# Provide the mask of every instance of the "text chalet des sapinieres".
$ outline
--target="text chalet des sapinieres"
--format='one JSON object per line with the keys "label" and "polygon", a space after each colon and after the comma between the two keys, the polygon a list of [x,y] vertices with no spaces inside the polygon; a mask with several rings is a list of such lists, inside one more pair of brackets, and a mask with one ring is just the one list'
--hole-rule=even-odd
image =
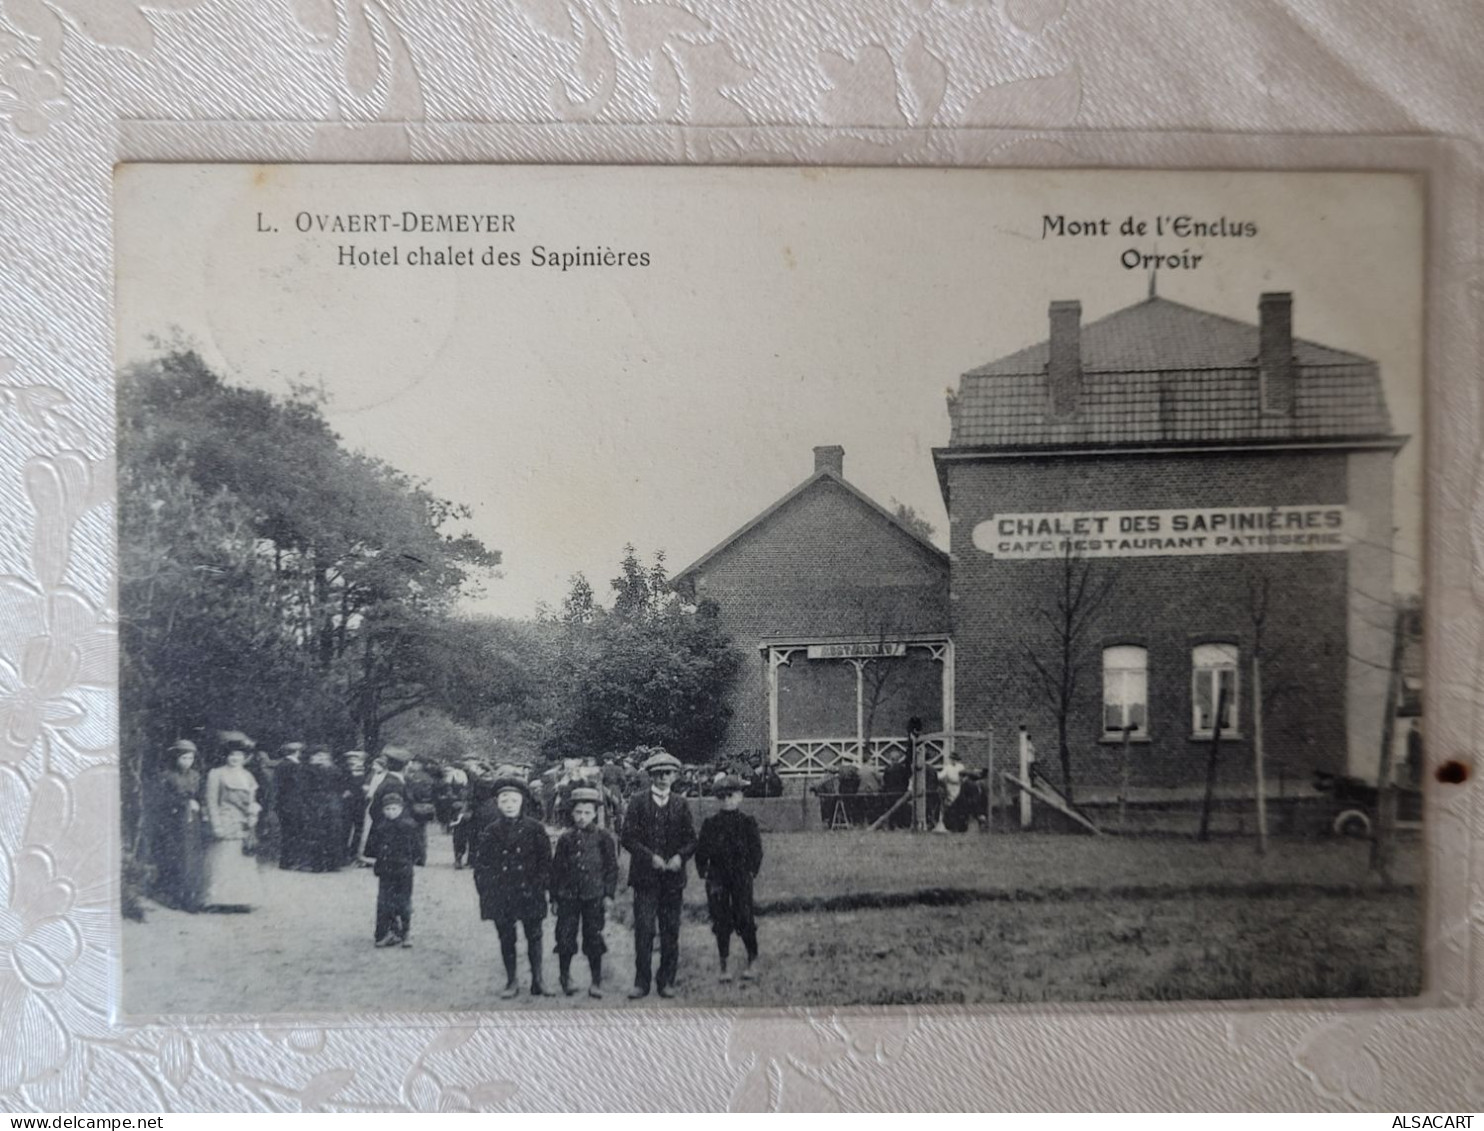
{"label": "text chalet des sapinieres", "polygon": [[[647,268],[651,262],[650,251],[616,248],[601,244],[555,248],[539,243],[524,247],[511,247],[517,232],[517,218],[514,214],[489,212],[429,213],[403,210],[386,212],[321,213],[301,210],[292,216],[292,230],[302,235],[408,236],[445,238],[385,244],[375,240],[335,244],[336,265],[347,267],[537,267],[564,271],[586,268]],[[282,229],[258,212],[257,232],[274,235]],[[461,240],[449,237],[484,237]]]}

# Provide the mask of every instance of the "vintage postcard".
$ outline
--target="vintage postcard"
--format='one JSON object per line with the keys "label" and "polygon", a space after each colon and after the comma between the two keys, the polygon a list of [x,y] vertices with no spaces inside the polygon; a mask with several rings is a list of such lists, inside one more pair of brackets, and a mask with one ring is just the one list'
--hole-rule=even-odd
{"label": "vintage postcard", "polygon": [[123,1006],[128,1016],[1401,997],[1423,991],[1422,446],[1423,188],[1409,175],[605,167],[124,165],[116,173]]}

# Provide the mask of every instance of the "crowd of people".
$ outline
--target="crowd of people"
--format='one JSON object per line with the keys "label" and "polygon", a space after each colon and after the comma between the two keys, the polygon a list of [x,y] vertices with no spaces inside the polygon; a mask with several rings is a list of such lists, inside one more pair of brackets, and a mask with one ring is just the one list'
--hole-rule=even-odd
{"label": "crowd of people", "polygon": [[[840,818],[851,827],[863,827],[879,820],[889,829],[903,829],[912,827],[911,786],[912,768],[905,754],[897,752],[881,770],[869,764],[844,766],[809,787],[818,798],[822,823],[831,828]],[[984,826],[988,820],[987,771],[971,771],[951,752],[947,752],[940,767],[925,764],[923,785],[927,825],[937,831],[962,833]]]}
{"label": "crowd of people", "polygon": [[[428,826],[436,820],[452,837],[455,869],[471,869],[481,918],[494,923],[507,978],[501,997],[518,997],[517,930],[525,935],[532,996],[551,996],[542,968],[544,920],[552,909],[561,992],[575,994],[571,965],[579,951],[588,962],[588,995],[602,997],[606,921],[618,891],[620,846],[630,857],[627,884],[633,891],[635,968],[631,998],[675,996],[683,893],[691,860],[705,884],[721,980],[730,982],[730,938],[737,934],[747,951],[742,977],[751,979],[759,950],[751,887],[763,861],[758,822],[740,809],[743,796],[777,796],[783,785],[771,771],[759,767],[750,781],[724,769],[688,767],[663,749],[642,747],[622,758],[568,758],[537,771],[475,759],[430,768],[405,748],[388,746],[373,758],[357,750],[334,757],[328,748],[290,741],[270,755],[240,731],[219,735],[220,762],[201,779],[196,743],[181,739],[169,747],[149,792],[148,840],[155,900],[183,911],[249,912],[258,901],[263,869],[328,872],[355,866],[372,868],[378,883],[372,942],[377,948],[411,947],[416,869],[427,862]],[[687,798],[706,791],[720,798],[721,807],[697,829]]]}

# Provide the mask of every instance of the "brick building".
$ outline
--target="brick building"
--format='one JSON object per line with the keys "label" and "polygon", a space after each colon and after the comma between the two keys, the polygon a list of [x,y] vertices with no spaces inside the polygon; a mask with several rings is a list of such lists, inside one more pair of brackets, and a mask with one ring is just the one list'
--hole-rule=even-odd
{"label": "brick building", "polygon": [[1315,769],[1374,774],[1386,699],[1392,593],[1392,460],[1406,438],[1393,434],[1375,362],[1293,337],[1290,295],[1264,294],[1255,326],[1154,297],[1083,326],[1079,302],[1052,302],[1048,341],[968,371],[950,398],[951,442],[933,452],[951,528],[950,630],[955,652],[954,700],[959,728],[994,731],[998,750],[1012,752],[1018,727],[1027,727],[1050,779],[1057,782],[1058,710],[1044,678],[1061,679],[1061,639],[1074,621],[1067,736],[1079,799],[1105,795],[1124,778],[1135,788],[1193,787],[1203,781],[1220,702],[1224,783],[1251,780],[1255,613],[1267,608],[1261,629],[1264,745],[1268,761],[1297,779]]}
{"label": "brick building", "polygon": [[733,692],[733,717],[722,756],[767,756],[783,775],[815,775],[844,762],[880,762],[905,746],[907,721],[916,715],[930,732],[952,724],[953,647],[948,635],[948,557],[844,479],[842,447],[815,448],[815,469],[808,479],[676,575],[674,585],[687,599],[716,601],[722,624],[744,656],[744,665]]}

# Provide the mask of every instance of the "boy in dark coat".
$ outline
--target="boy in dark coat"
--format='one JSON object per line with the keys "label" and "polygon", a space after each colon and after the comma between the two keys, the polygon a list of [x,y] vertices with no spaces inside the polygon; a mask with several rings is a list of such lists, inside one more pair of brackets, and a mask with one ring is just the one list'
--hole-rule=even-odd
{"label": "boy in dark coat", "polygon": [[414,871],[420,845],[418,824],[406,813],[402,794],[389,792],[383,795],[381,817],[369,834],[365,855],[375,859],[374,873],[379,879],[374,943],[378,947],[411,946],[410,933]]}
{"label": "boy in dark coat", "polygon": [[569,794],[572,827],[563,832],[556,845],[552,870],[551,894],[556,913],[556,951],[559,957],[561,990],[569,997],[576,992],[571,982],[571,961],[578,948],[578,934],[581,927],[582,950],[590,967],[589,997],[602,997],[602,955],[607,951],[603,935],[606,913],[612,908],[618,880],[617,848],[613,836],[597,826],[597,813],[604,796],[598,788],[576,787]]}
{"label": "boy in dark coat", "polygon": [[739,810],[746,784],[739,778],[728,776],[717,783],[715,790],[723,809],[704,821],[699,834],[695,855],[696,870],[706,883],[708,911],[718,948],[721,982],[731,982],[728,963],[731,936],[734,931],[741,937],[747,952],[747,965],[740,976],[745,981],[752,981],[758,949],[753,897],[753,882],[760,868],[763,853],[759,828],[755,818]]}
{"label": "boy in dark coat", "polygon": [[551,844],[543,824],[520,813],[530,799],[525,783],[514,771],[501,771],[494,782],[497,814],[480,830],[473,858],[474,879],[480,902],[481,917],[493,921],[498,932],[507,981],[500,997],[508,999],[518,996],[517,975],[516,926],[520,923],[525,935],[531,975],[531,995],[547,996],[542,977],[542,926],[546,911],[550,884]]}
{"label": "boy in dark coat", "polygon": [[640,999],[650,993],[653,945],[657,932],[660,943],[660,965],[653,981],[660,997],[674,998],[679,955],[679,936],[687,863],[697,846],[690,806],[673,788],[681,767],[679,760],[662,749],[654,749],[642,765],[649,778],[649,788],[632,797],[623,824],[623,846],[631,855],[628,882],[634,893],[635,983],[628,997]]}
{"label": "boy in dark coat", "polygon": [[375,761],[365,787],[369,798],[366,810],[366,824],[362,839],[369,838],[370,833],[381,820],[384,800],[386,795],[393,792],[403,797],[404,810],[408,809],[405,773],[407,751],[401,747],[387,746]]}

